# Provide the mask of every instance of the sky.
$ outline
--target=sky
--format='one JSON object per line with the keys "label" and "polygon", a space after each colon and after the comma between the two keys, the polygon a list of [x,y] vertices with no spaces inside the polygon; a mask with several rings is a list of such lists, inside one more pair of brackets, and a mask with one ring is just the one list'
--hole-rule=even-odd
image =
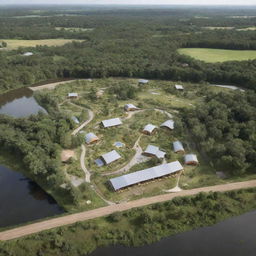
{"label": "sky", "polygon": [[142,5],[146,4],[149,5],[153,4],[160,5],[164,4],[167,5],[231,5],[229,6],[236,5],[256,5],[256,0],[70,0],[17,0],[0,0],[0,4],[7,4],[5,5],[12,4],[72,4],[70,5],[79,4],[123,4]]}

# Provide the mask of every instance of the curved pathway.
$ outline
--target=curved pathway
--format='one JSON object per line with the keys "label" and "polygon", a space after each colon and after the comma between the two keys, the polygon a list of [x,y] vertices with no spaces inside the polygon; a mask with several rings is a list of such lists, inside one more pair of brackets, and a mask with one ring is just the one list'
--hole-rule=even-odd
{"label": "curved pathway", "polygon": [[84,122],[77,128],[72,132],[72,135],[75,135],[87,125],[93,120],[94,116],[93,110],[92,112],[90,109],[88,109],[89,119]]}
{"label": "curved pathway", "polygon": [[125,211],[134,208],[146,206],[152,204],[171,200],[178,196],[190,196],[195,195],[201,192],[222,192],[241,189],[256,187],[256,180],[247,181],[212,186],[193,189],[189,190],[185,190],[175,193],[170,193],[136,200],[108,206],[78,213],[72,214],[43,221],[23,226],[0,232],[0,240],[3,241],[9,240],[25,236],[58,227],[66,225],[74,224],[74,223],[88,220],[93,219],[100,217],[106,216],[115,212]]}

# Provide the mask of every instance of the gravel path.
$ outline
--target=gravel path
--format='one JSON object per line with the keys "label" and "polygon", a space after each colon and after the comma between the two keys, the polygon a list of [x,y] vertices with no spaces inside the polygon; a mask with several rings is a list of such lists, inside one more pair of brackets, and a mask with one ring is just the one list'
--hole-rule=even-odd
{"label": "gravel path", "polygon": [[188,196],[195,195],[201,192],[222,192],[226,191],[256,187],[256,180],[247,181],[212,186],[193,189],[189,190],[185,190],[175,193],[170,193],[141,199],[108,206],[92,210],[55,218],[23,226],[0,232],[0,240],[3,241],[9,240],[25,236],[58,227],[71,224],[82,221],[93,219],[111,214],[115,212],[124,211],[134,208],[141,207],[152,204],[167,201],[172,199],[178,196]]}

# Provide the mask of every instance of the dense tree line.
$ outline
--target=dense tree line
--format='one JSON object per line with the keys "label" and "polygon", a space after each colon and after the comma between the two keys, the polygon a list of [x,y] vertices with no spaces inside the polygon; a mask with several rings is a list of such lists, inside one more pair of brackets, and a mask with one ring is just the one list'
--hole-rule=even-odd
{"label": "dense tree line", "polygon": [[256,161],[256,105],[256,94],[252,92],[246,92],[244,93],[238,92],[230,94],[225,93],[213,94],[212,93],[208,94],[203,103],[195,108],[197,109],[185,111],[184,114],[184,121],[197,144],[200,151],[207,154],[212,163],[217,169],[226,171],[232,174],[241,174],[247,171],[255,171]]}

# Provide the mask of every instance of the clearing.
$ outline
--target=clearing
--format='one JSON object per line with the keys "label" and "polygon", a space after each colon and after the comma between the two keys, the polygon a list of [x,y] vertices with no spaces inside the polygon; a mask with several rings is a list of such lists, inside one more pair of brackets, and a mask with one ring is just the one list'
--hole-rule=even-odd
{"label": "clearing", "polygon": [[0,41],[3,41],[7,43],[7,48],[4,49],[10,50],[14,50],[19,48],[20,47],[28,47],[45,46],[61,46],[65,44],[70,43],[73,41],[80,42],[84,41],[83,40],[65,39],[53,39],[35,40],[27,40],[9,39],[0,39]]}
{"label": "clearing", "polygon": [[241,61],[245,60],[256,59],[256,50],[227,50],[221,49],[201,48],[181,48],[177,51],[181,54],[188,55],[193,58],[210,63],[220,62],[231,61]]}

